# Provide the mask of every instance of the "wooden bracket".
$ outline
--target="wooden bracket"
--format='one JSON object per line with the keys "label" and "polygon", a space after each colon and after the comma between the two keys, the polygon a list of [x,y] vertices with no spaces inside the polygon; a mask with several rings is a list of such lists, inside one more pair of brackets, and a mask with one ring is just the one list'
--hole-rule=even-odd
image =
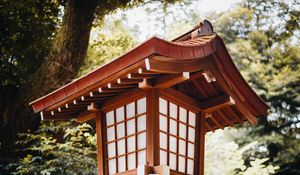
{"label": "wooden bracket", "polygon": [[77,117],[75,121],[81,123],[88,121],[92,119],[96,118],[97,114],[97,112],[99,112],[100,111],[95,104],[96,103],[91,103],[88,107],[87,105],[87,110],[80,113]]}
{"label": "wooden bracket", "polygon": [[149,79],[145,78],[143,78],[143,81],[139,83],[139,88],[142,89],[148,89],[153,88],[153,86]]}
{"label": "wooden bracket", "polygon": [[183,103],[191,108],[207,113],[210,113],[216,110],[223,108],[227,106],[230,106],[235,104],[235,102],[231,96],[226,95],[222,95],[217,97],[211,98],[211,99],[199,102],[198,100],[191,98],[193,97],[188,96],[183,93],[172,88],[168,88],[163,91],[161,91],[162,94],[172,99],[179,100]]}
{"label": "wooden bracket", "polygon": [[174,74],[166,75],[159,78],[154,82],[153,83],[153,87],[157,88],[158,89],[165,89],[177,84],[178,84],[189,79],[190,77],[190,73],[188,72],[182,72],[184,73]]}
{"label": "wooden bracket", "polygon": [[177,84],[178,84],[189,79],[190,77],[190,73],[188,72],[182,72],[184,73],[174,74],[168,74],[160,77],[155,80],[152,81],[148,79],[144,78],[143,81],[144,82],[139,83],[139,88],[144,89],[148,89],[152,88],[159,89],[165,89]]}
{"label": "wooden bracket", "polygon": [[203,74],[205,78],[208,83],[215,82],[216,80],[215,76],[209,71],[205,71]]}

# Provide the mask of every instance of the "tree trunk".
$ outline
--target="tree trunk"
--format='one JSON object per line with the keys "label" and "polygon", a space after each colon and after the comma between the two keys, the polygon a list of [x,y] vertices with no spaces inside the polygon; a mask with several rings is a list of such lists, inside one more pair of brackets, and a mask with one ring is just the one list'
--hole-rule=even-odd
{"label": "tree trunk", "polygon": [[39,118],[34,115],[32,110],[28,104],[31,101],[55,89],[56,89],[69,82],[75,77],[82,63],[87,51],[90,33],[94,17],[94,15],[97,5],[97,0],[69,0],[64,9],[64,17],[62,26],[57,35],[55,44],[51,52],[39,69],[30,77],[28,82],[22,87],[19,90],[15,96],[15,100],[10,100],[14,102],[8,110],[9,121],[0,132],[1,154],[4,155],[11,152],[18,132],[26,132],[29,128],[33,129],[39,125]]}

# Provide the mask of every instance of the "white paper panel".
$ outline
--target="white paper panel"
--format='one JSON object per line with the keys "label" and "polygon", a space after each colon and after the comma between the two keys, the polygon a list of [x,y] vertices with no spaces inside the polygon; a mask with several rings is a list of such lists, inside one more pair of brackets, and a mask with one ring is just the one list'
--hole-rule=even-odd
{"label": "white paper panel", "polygon": [[160,165],[167,165],[167,152],[166,152],[162,150],[160,150]]}
{"label": "white paper panel", "polygon": [[118,155],[122,155],[125,154],[125,139],[122,139],[117,142],[118,146]]}
{"label": "white paper panel", "polygon": [[174,137],[170,136],[169,139],[170,140],[169,143],[169,149],[170,151],[175,152],[177,151],[177,139]]}
{"label": "white paper panel", "polygon": [[163,114],[167,115],[167,101],[165,99],[159,98],[159,112]]}
{"label": "white paper panel", "polygon": [[176,135],[177,135],[177,121],[175,121],[171,119],[170,121],[169,130],[171,134]]}
{"label": "white paper panel", "polygon": [[194,128],[188,127],[188,140],[192,142],[195,142],[195,129]]}
{"label": "white paper panel", "polygon": [[191,126],[195,126],[196,124],[196,117],[195,113],[191,112],[189,112],[189,123]]}
{"label": "white paper panel", "polygon": [[118,172],[122,172],[126,171],[126,161],[125,156],[122,156],[118,158]]}
{"label": "white paper panel", "polygon": [[185,173],[185,158],[181,156],[179,156],[179,160],[178,171],[184,173]]}
{"label": "white paper panel", "polygon": [[131,152],[135,151],[135,136],[130,136],[132,137],[128,137],[127,140],[127,152]]}
{"label": "white paper panel", "polygon": [[170,166],[169,164],[170,168],[171,169],[176,170],[176,155],[171,153],[169,155],[169,162]]}
{"label": "white paper panel", "polygon": [[120,138],[125,137],[125,124],[123,123],[119,124],[117,126],[117,138]]}
{"label": "white paper panel", "polygon": [[126,106],[126,116],[127,118],[131,118],[131,117],[135,116],[135,103],[133,102],[129,104]]}
{"label": "white paper panel", "polygon": [[185,125],[181,123],[179,123],[179,137],[186,139],[186,125]]}
{"label": "white paper panel", "polygon": [[137,120],[138,126],[137,125],[138,132],[141,131],[146,130],[146,115],[144,115],[140,117],[139,116]]}
{"label": "white paper panel", "polygon": [[194,166],[194,161],[189,159],[188,158],[187,169],[187,173],[189,174],[193,174]]}
{"label": "white paper panel", "polygon": [[116,151],[115,153],[116,149],[115,146],[115,142],[108,144],[107,148],[108,146],[108,158],[115,157],[116,155]]}
{"label": "white paper panel", "polygon": [[127,135],[130,135],[135,133],[135,119],[130,119],[132,120],[128,120],[127,123]]}
{"label": "white paper panel", "polygon": [[194,148],[194,144],[188,143],[188,157],[193,158],[194,158],[194,151],[195,153]]}
{"label": "white paper panel", "polygon": [[111,112],[106,113],[106,122],[107,126],[114,124],[114,111],[109,111]]}
{"label": "white paper panel", "polygon": [[160,125],[159,123],[160,127],[160,130],[167,132],[167,125],[168,127],[167,122],[167,118],[161,115],[160,116]]}
{"label": "white paper panel", "polygon": [[128,158],[128,168],[129,170],[132,169],[136,168],[135,163],[135,153],[131,153],[133,154],[129,154],[127,158]]}
{"label": "white paper panel", "polygon": [[138,114],[145,113],[146,111],[146,97],[143,98],[137,101],[137,107],[138,109],[137,110]]}
{"label": "white paper panel", "polygon": [[121,107],[116,109],[116,118],[117,122],[123,121],[124,119],[124,107],[123,106]]}
{"label": "white paper panel", "polygon": [[180,117],[179,115],[179,120],[185,123],[187,122],[187,110],[181,107],[179,109],[179,113]]}
{"label": "white paper panel", "polygon": [[170,113],[170,117],[177,119],[177,105],[174,104],[170,102],[170,108],[169,106]]}
{"label": "white paper panel", "polygon": [[185,157],[186,151],[186,142],[182,140],[179,139],[179,153],[180,155],[184,155]]}
{"label": "white paper panel", "polygon": [[116,159],[112,159],[108,161],[108,163],[109,165],[108,164],[109,174],[111,175],[116,173]]}
{"label": "white paper panel", "polygon": [[138,149],[141,149],[146,147],[146,132],[144,132],[138,135]]}
{"label": "white paper panel", "polygon": [[167,135],[163,133],[160,132],[160,148],[167,149]]}
{"label": "white paper panel", "polygon": [[107,129],[107,141],[115,140],[115,129],[114,128],[116,127],[113,126],[108,128]]}
{"label": "white paper panel", "polygon": [[146,163],[146,150],[142,150],[144,151],[139,151],[138,154],[138,165],[145,165]]}

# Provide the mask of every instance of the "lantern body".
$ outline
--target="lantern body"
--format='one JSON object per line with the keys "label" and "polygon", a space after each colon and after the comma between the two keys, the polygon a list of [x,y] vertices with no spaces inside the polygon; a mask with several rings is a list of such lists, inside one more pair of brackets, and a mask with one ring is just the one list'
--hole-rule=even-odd
{"label": "lantern body", "polygon": [[[139,173],[145,174],[153,173],[174,174],[199,174],[199,152],[200,148],[199,139],[200,128],[199,127],[199,111],[191,108],[180,100],[175,97],[171,99],[164,95],[157,90],[146,90],[140,92],[140,95],[124,100],[120,103],[120,101],[113,102],[102,111],[101,121],[105,123],[102,129],[103,150],[105,150],[102,157],[107,174],[139,174],[138,169],[147,170]],[[126,92],[122,96],[126,97]]]}

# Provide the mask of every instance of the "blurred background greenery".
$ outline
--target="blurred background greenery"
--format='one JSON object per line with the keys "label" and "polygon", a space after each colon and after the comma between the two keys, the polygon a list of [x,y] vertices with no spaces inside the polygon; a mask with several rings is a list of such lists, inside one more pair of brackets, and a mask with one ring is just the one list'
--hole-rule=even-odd
{"label": "blurred background greenery", "polygon": [[[288,175],[300,175],[300,39],[300,2],[296,0],[284,1],[280,0],[266,1],[247,0],[234,2],[229,8],[219,11],[202,11],[198,9],[201,1],[189,0],[181,0],[170,4],[157,1],[148,1],[128,9],[115,10],[106,15],[102,20],[95,20],[91,33],[87,55],[76,77],[78,77],[121,55],[148,37],[155,34],[166,39],[171,39],[189,30],[198,22],[207,19],[211,21],[216,32],[221,35],[235,63],[244,77],[251,86],[271,107],[268,117],[260,119],[258,126],[252,126],[247,123],[235,127],[208,133],[206,139],[205,166],[205,175],[263,175],[267,174]],[[62,21],[62,15],[64,9],[60,2],[48,0],[44,1],[27,0],[23,2],[12,0],[5,0],[0,3],[0,67],[1,88],[0,95],[2,108],[11,94],[27,80],[29,75],[40,66],[44,57],[49,53]],[[0,174],[40,174],[44,175],[53,174],[97,174],[95,130],[92,123],[79,125],[73,122],[42,122],[35,131],[20,133],[16,143],[17,147],[14,151],[13,156],[7,157],[0,157]],[[3,110],[1,109],[0,128],[6,123]]]}

